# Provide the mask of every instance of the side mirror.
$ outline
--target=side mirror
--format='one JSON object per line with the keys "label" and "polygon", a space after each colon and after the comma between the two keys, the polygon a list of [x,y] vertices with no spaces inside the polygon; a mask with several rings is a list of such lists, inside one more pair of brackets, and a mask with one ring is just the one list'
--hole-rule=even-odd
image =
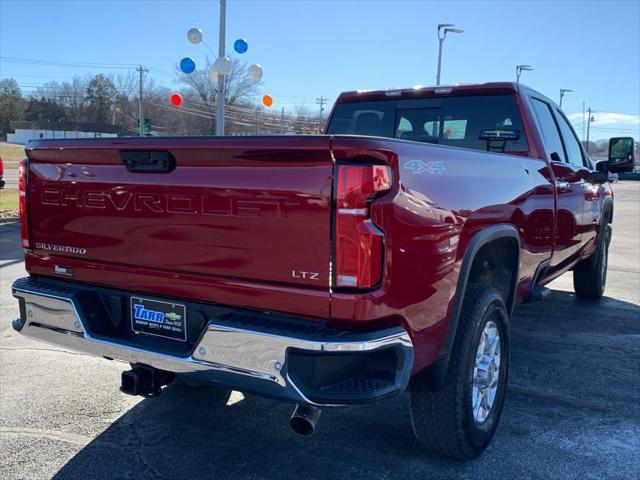
{"label": "side mirror", "polygon": [[610,169],[613,173],[631,172],[634,168],[634,148],[635,150],[634,139],[631,137],[614,137],[609,139],[609,153],[608,157]]}
{"label": "side mirror", "polygon": [[592,183],[598,184],[602,184],[608,182],[609,172],[609,161],[607,160],[596,162],[595,167],[595,171],[591,172],[590,179]]}
{"label": "side mirror", "polygon": [[614,137],[609,139],[609,153],[608,157],[609,161],[624,160],[633,160],[634,154],[634,138],[630,137]]}

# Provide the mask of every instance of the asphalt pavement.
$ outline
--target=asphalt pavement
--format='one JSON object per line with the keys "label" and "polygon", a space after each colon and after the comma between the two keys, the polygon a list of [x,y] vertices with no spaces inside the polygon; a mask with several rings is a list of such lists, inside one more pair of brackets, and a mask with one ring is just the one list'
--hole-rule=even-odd
{"label": "asphalt pavement", "polygon": [[5,188],[18,188],[18,168],[9,168],[5,167],[3,178],[6,183]]}
{"label": "asphalt pavement", "polygon": [[570,273],[552,283],[553,293],[545,302],[519,306],[512,320],[512,363],[507,396],[502,419],[493,443],[479,460],[463,464],[423,453],[412,435],[407,394],[375,405],[323,411],[316,434],[310,438],[297,436],[288,428],[289,406],[262,398],[235,393],[226,405],[202,391],[187,391],[171,385],[160,398],[138,399],[119,393],[119,377],[127,365],[73,353],[24,339],[10,328],[10,321],[19,313],[10,292],[10,283],[23,273],[18,227],[16,223],[0,225],[0,478],[113,479],[207,478],[224,479],[328,479],[465,478],[482,479],[511,478],[640,478],[640,182],[623,182],[613,185],[616,203],[606,299],[596,302],[577,301],[572,292]]}

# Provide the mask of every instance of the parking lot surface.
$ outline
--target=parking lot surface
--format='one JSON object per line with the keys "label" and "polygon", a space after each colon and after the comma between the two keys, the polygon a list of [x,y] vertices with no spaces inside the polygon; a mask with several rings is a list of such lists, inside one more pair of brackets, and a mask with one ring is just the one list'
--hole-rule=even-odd
{"label": "parking lot surface", "polygon": [[501,422],[493,443],[479,460],[463,464],[423,453],[412,435],[406,395],[371,406],[324,411],[314,437],[298,437],[287,426],[292,407],[269,400],[235,393],[227,404],[221,404],[204,391],[189,391],[171,385],[160,398],[138,399],[119,393],[120,373],[127,365],[73,353],[24,339],[12,330],[9,322],[18,315],[17,305],[9,293],[12,281],[23,274],[18,227],[16,223],[0,225],[0,452],[0,478],[113,479],[207,478],[226,479],[312,479],[477,478],[640,478],[640,182],[622,182],[613,185],[616,203],[606,299],[596,302],[578,302],[572,293],[571,273],[550,284],[554,292],[545,302],[519,306],[512,320],[512,361],[508,392]]}
{"label": "parking lot surface", "polygon": [[18,168],[5,168],[3,178],[6,183],[5,188],[17,188],[18,186],[17,182],[18,178]]}

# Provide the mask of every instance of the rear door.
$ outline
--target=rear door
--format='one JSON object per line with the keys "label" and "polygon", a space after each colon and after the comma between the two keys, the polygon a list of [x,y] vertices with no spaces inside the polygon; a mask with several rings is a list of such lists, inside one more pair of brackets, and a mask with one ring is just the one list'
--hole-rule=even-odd
{"label": "rear door", "polygon": [[563,138],[558,118],[554,114],[552,105],[539,98],[532,97],[531,102],[543,137],[546,154],[548,158],[556,180],[557,212],[554,233],[554,249],[550,264],[551,268],[575,261],[585,241],[583,237],[585,221],[585,194],[588,187],[585,180],[589,171],[584,166],[580,148],[578,144],[578,154],[574,145]]}
{"label": "rear door", "polygon": [[[329,291],[331,192],[333,165],[329,137],[201,138],[87,140],[32,142],[27,149],[30,160],[29,188],[31,235],[35,255],[55,258],[68,257],[96,264],[107,263],[158,271],[175,272],[284,285],[289,284]],[[166,171],[148,171],[132,169],[123,164],[123,151],[163,152],[175,159],[175,167]]]}

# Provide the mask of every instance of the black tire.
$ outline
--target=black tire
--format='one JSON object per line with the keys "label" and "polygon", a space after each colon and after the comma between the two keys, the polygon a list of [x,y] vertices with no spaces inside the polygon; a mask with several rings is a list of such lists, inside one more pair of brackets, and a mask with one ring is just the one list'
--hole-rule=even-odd
{"label": "black tire", "polygon": [[573,271],[573,278],[574,290],[578,298],[592,300],[598,299],[602,297],[606,287],[606,283],[608,263],[608,251],[612,232],[610,224],[608,222],[603,225],[603,232],[600,236],[597,249],[590,257],[576,266]]}
{"label": "black tire", "polygon": [[[446,375],[443,386],[436,392],[430,391],[418,382],[419,376],[411,382],[411,415],[414,431],[418,440],[428,451],[463,460],[477,458],[489,444],[497,428],[505,396],[509,363],[509,330],[508,313],[501,295],[493,288],[472,284],[468,284]],[[498,382],[494,400],[486,419],[479,423],[474,416],[472,400],[473,378],[479,341],[485,326],[490,321],[494,321],[500,336],[500,368],[497,376]]]}

